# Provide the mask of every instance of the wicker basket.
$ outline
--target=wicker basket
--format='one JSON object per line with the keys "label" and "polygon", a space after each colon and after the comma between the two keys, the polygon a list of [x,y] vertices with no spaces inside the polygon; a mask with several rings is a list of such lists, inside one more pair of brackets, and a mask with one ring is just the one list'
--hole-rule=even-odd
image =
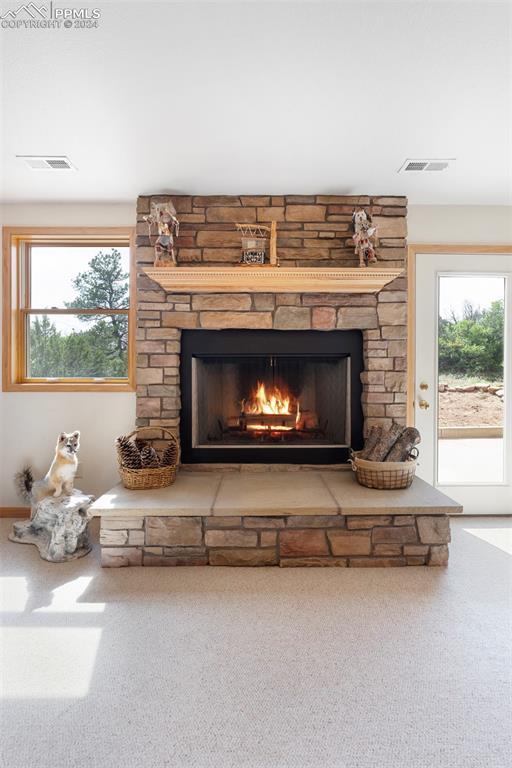
{"label": "wicker basket", "polygon": [[122,466],[118,450],[118,468],[121,479],[125,488],[132,490],[143,490],[167,487],[173,484],[175,480],[179,461],[179,445],[176,437],[168,430],[162,427],[142,427],[134,430],[127,436],[128,438],[137,437],[143,432],[160,430],[163,436],[166,434],[171,442],[176,446],[176,462],[171,465],[153,468],[130,469]]}
{"label": "wicker basket", "polygon": [[382,462],[370,461],[359,458],[359,452],[352,452],[350,461],[352,469],[355,473],[357,481],[363,486],[370,488],[382,490],[391,490],[408,488],[412,483],[415,474],[417,463],[417,452],[414,448],[409,460],[400,462]]}

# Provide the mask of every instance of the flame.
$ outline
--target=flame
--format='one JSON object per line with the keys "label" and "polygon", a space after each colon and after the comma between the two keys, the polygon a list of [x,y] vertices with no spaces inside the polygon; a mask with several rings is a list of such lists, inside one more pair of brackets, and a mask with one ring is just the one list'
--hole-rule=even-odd
{"label": "flame", "polygon": [[[290,394],[276,386],[267,388],[263,382],[258,381],[250,399],[242,401],[242,412],[248,416],[276,416],[275,423],[270,422],[266,419],[259,423],[257,418],[253,420],[248,420],[246,428],[255,432],[282,432],[294,430],[300,418],[300,405]],[[279,423],[279,416],[293,417],[282,421],[285,423]],[[293,427],[290,421],[294,422]]]}
{"label": "flame", "polygon": [[244,403],[244,409],[245,413],[253,415],[258,414],[267,414],[286,415],[290,414],[290,396],[282,393],[278,387],[274,387],[270,389],[268,395],[264,383],[258,381],[257,386],[251,401]]}

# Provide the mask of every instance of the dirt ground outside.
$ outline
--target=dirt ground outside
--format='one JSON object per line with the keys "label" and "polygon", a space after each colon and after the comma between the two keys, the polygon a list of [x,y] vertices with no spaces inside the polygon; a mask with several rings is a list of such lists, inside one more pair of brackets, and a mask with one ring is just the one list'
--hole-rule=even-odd
{"label": "dirt ground outside", "polygon": [[478,391],[476,392],[439,392],[439,427],[484,426],[503,426],[504,409],[502,400],[497,395]]}

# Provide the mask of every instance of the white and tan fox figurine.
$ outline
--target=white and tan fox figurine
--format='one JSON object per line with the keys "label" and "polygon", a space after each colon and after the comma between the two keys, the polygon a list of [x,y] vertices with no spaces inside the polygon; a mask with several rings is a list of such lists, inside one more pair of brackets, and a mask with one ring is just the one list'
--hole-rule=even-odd
{"label": "white and tan fox figurine", "polygon": [[33,474],[31,468],[27,467],[17,474],[15,479],[19,494],[26,501],[33,505],[45,497],[51,496],[58,497],[64,494],[70,496],[73,492],[73,484],[78,465],[77,453],[80,446],[80,431],[75,431],[71,433],[61,433],[58,437],[54,459],[45,477],[39,481],[34,481]]}

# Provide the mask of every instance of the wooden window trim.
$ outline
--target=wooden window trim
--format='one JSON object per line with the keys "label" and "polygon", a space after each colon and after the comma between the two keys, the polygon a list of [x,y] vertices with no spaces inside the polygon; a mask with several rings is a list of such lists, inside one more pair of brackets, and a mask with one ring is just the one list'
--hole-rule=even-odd
{"label": "wooden window trim", "polygon": [[[133,392],[135,388],[136,277],[135,262],[135,229],[127,227],[3,227],[2,331],[2,390],[8,392],[81,392],[85,391],[106,392]],[[93,382],[89,379],[57,382],[22,380],[23,344],[24,335],[22,323],[27,313],[28,284],[22,285],[20,265],[20,259],[29,257],[20,250],[24,242],[51,245],[61,245],[75,239],[78,245],[128,245],[130,249],[130,300],[128,312],[128,381],[118,383],[111,381]],[[49,314],[77,313],[65,309],[51,310]],[[126,313],[122,310],[106,310],[106,313]],[[24,273],[28,274],[26,263]]]}

